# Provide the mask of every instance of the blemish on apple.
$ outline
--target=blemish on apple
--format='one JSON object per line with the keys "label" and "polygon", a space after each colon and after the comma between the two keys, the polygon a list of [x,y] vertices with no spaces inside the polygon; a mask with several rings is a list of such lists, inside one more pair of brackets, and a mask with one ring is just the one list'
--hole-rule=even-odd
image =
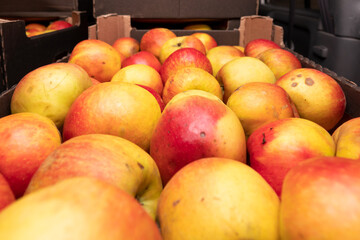
{"label": "blemish on apple", "polygon": [[309,86],[312,86],[314,84],[314,80],[313,79],[308,77],[308,78],[305,79],[305,84]]}
{"label": "blemish on apple", "polygon": [[295,87],[299,84],[296,82],[295,82],[291,84],[291,87]]}
{"label": "blemish on apple", "polygon": [[262,139],[262,144],[265,144],[266,143],[265,134],[266,133],[262,133],[263,138]]}
{"label": "blemish on apple", "polygon": [[172,207],[174,207],[179,204],[180,200],[180,199],[176,200],[175,200],[172,205],[174,206]]}
{"label": "blemish on apple", "polygon": [[144,168],[144,167],[141,163],[137,162],[137,163],[141,170],[145,169]]}
{"label": "blemish on apple", "polygon": [[298,74],[297,77],[300,77],[298,78],[302,77],[302,74]]}
{"label": "blemish on apple", "polygon": [[204,138],[206,135],[206,133],[204,132],[200,132],[200,137]]}

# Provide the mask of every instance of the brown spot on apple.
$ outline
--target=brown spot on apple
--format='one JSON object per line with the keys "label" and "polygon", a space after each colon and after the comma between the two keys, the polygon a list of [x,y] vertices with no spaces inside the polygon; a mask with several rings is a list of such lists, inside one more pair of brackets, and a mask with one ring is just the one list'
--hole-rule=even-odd
{"label": "brown spot on apple", "polygon": [[309,86],[312,86],[314,84],[314,80],[313,79],[308,77],[308,78],[305,79],[305,84]]}
{"label": "brown spot on apple", "polygon": [[292,76],[291,81],[294,81],[295,79],[295,77],[293,77]]}
{"label": "brown spot on apple", "polygon": [[145,169],[144,168],[144,167],[141,163],[137,162],[138,165],[141,170]]}
{"label": "brown spot on apple", "polygon": [[302,74],[297,74],[297,78],[298,76],[299,78],[302,77]]}
{"label": "brown spot on apple", "polygon": [[27,87],[27,92],[30,93],[33,91],[33,87],[31,85],[28,89]]}
{"label": "brown spot on apple", "polygon": [[262,133],[263,138],[262,139],[262,144],[265,144],[266,143],[265,134],[266,133]]}
{"label": "brown spot on apple", "polygon": [[206,134],[205,132],[200,132],[200,137],[203,138],[207,135]]}
{"label": "brown spot on apple", "polygon": [[204,197],[202,197],[200,201],[203,202],[204,201]]}
{"label": "brown spot on apple", "polygon": [[178,200],[174,201],[172,205],[174,206],[172,207],[174,207],[179,204],[180,200],[179,198]]}
{"label": "brown spot on apple", "polygon": [[293,82],[291,85],[291,87],[295,87],[299,84],[297,82]]}

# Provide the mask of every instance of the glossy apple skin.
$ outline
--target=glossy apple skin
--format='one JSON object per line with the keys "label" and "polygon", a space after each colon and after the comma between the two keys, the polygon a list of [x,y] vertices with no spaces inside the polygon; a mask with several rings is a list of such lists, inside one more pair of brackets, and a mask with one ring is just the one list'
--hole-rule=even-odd
{"label": "glossy apple skin", "polygon": [[207,53],[210,49],[211,49],[217,46],[218,46],[217,42],[210,34],[202,32],[197,32],[190,35],[196,37],[204,44]]}
{"label": "glossy apple skin", "polygon": [[152,53],[145,51],[141,51],[127,58],[122,61],[122,68],[126,67],[130,65],[137,64],[144,64],[154,68],[155,70],[159,72],[161,67],[161,63],[160,62]]}
{"label": "glossy apple skin", "polygon": [[316,157],[308,160],[291,169],[285,178],[282,195],[282,203],[280,209],[280,223],[281,239],[326,239],[330,240],[341,239],[357,240],[360,233],[360,178],[359,174],[360,170],[360,161],[345,158],[335,157]]}
{"label": "glossy apple skin", "polygon": [[131,37],[122,37],[120,38],[119,38],[114,42],[112,46],[122,55],[126,58],[131,56],[140,51],[140,46],[139,42],[135,39]]}
{"label": "glossy apple skin", "polygon": [[277,48],[280,49],[281,47],[273,41],[265,39],[255,39],[246,44],[244,51],[245,55],[251,57],[256,57],[261,53],[269,49]]}
{"label": "glossy apple skin", "polygon": [[11,204],[16,200],[14,195],[9,184],[2,174],[0,172],[0,212],[6,207]]}
{"label": "glossy apple skin", "polygon": [[187,239],[191,240],[218,239],[236,240],[241,239],[279,239],[278,220],[280,202],[275,192],[258,173],[245,164],[232,159],[222,158],[203,158],[190,163],[175,174],[165,187],[159,198],[158,217],[161,230],[164,239],[174,240]]}
{"label": "glossy apple skin", "polygon": [[336,156],[341,157],[360,160],[360,118],[359,117],[348,120],[335,129],[332,136],[336,144]]}
{"label": "glossy apple skin", "polygon": [[196,49],[204,54],[206,54],[206,49],[203,43],[197,38],[193,36],[181,36],[170,39],[164,43],[161,49],[159,57],[160,62],[163,63],[168,57],[172,53],[177,50],[183,48],[192,48]]}
{"label": "glossy apple skin", "polygon": [[47,26],[47,30],[59,30],[67,28],[72,27],[72,24],[69,23],[63,20],[58,20],[56,21],[55,21],[51,23]]}
{"label": "glossy apple skin", "polygon": [[74,177],[84,176],[97,178],[115,185],[138,199],[150,215],[154,218],[155,216],[157,202],[162,188],[161,181],[158,169],[154,161],[149,155],[135,144],[125,139],[119,137],[103,134],[88,134],[71,139],[60,146],[48,156],[33,177],[25,193],[30,194],[43,188],[54,184],[62,180]]}
{"label": "glossy apple skin", "polygon": [[322,156],[335,156],[335,144],[330,134],[323,128],[317,124],[305,119],[297,118],[285,118],[269,123],[255,130],[250,136],[247,141],[247,150],[248,150],[250,166],[260,173],[264,178],[274,189],[280,197],[284,178],[290,169],[308,158]]}
{"label": "glossy apple skin", "polygon": [[175,33],[170,30],[166,28],[153,28],[146,32],[142,37],[140,41],[140,50],[143,51],[147,51],[151,53],[158,58],[159,58],[162,45],[168,40],[176,37]]}
{"label": "glossy apple skin", "polygon": [[283,49],[279,49],[275,48],[276,49],[269,49],[263,52],[259,55],[258,54],[258,58],[266,64],[273,72],[276,78],[277,79],[289,72],[295,69],[301,68],[302,66],[300,62],[296,57],[295,55],[288,51]]}
{"label": "glossy apple skin", "polygon": [[82,177],[77,177],[65,180],[59,183],[37,191],[25,196],[1,212],[0,217],[0,239],[26,239],[30,240],[43,239],[50,239],[54,240],[71,239],[84,240],[109,239],[160,240],[161,236],[154,220],[146,213],[138,202],[134,198],[124,191],[111,184],[94,178]]}
{"label": "glossy apple skin", "polygon": [[157,125],[150,142],[150,154],[158,165],[164,185],[168,182],[171,177],[180,169],[187,164],[198,159],[206,157],[225,157],[234,159],[242,162],[246,162],[246,147],[244,131],[239,121],[236,116],[222,101],[212,94],[199,90],[190,90],[178,94],[167,104]]}
{"label": "glossy apple skin", "polygon": [[55,124],[49,119],[38,114],[27,112],[9,115],[0,119],[0,173],[5,177],[11,188],[16,198],[22,197],[33,175],[48,155],[61,144],[61,136]]}
{"label": "glossy apple skin", "polygon": [[304,68],[299,68],[289,72],[276,81],[276,84],[284,89],[289,95],[298,110],[300,117],[310,120],[324,127],[326,130],[330,130],[340,121],[344,114],[346,106],[346,97],[340,85],[330,76],[316,69]]}
{"label": "glossy apple skin", "polygon": [[162,65],[160,72],[161,77],[164,84],[166,83],[167,79],[179,69],[185,67],[198,67],[203,69],[211,74],[213,73],[212,67],[210,62],[208,58],[204,54],[197,50],[193,48],[184,48],[177,50],[170,55],[165,61]]}

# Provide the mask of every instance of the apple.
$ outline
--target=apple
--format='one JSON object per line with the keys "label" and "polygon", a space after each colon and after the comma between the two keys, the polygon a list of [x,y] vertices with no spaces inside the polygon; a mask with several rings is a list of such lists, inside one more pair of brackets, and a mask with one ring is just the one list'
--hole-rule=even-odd
{"label": "apple", "polygon": [[62,127],[66,115],[73,101],[86,89],[93,85],[88,75],[80,66],[69,63],[53,63],[38,68],[30,72],[23,77],[17,85],[12,96],[11,103],[11,113],[30,112],[34,112],[49,118],[55,123],[58,128]]}
{"label": "apple", "polygon": [[197,38],[202,42],[205,47],[207,53],[210,49],[211,49],[217,46],[217,42],[210,34],[202,32],[197,32],[190,35],[193,36]]}
{"label": "apple", "polygon": [[160,240],[161,236],[156,224],[135,199],[127,193],[114,185],[94,178],[84,177],[77,177],[75,178],[67,179],[52,186],[34,192],[25,196],[9,206],[0,213],[0,239],[26,239],[30,240],[45,239],[59,240],[68,239],[86,240],[109,239]]}
{"label": "apple", "polygon": [[176,95],[181,92],[193,89],[202,90],[213,94],[222,100],[222,89],[216,78],[206,71],[200,68],[192,67],[186,67],[180,69],[170,76],[164,87],[163,94],[163,98],[165,105]]}
{"label": "apple", "polygon": [[246,137],[248,137],[258,128],[270,122],[285,118],[299,117],[297,110],[285,90],[275,84],[260,82],[251,82],[253,83],[248,83],[241,86],[231,94],[227,102],[228,107],[233,110],[238,117],[244,129]]}
{"label": "apple", "polygon": [[77,136],[94,133],[108,134],[121,137],[135,143],[146,151],[149,149],[150,139],[161,114],[161,110],[158,103],[151,93],[141,87],[134,84],[119,82],[108,82],[95,85],[82,93],[74,102],[66,116],[62,132],[64,141]]}
{"label": "apple", "polygon": [[211,26],[210,26],[207,24],[199,23],[201,24],[190,24],[184,27],[184,30],[212,30]]}
{"label": "apple", "polygon": [[8,182],[0,172],[0,212],[6,207],[11,204],[16,200],[11,188]]}
{"label": "apple", "polygon": [[139,41],[131,37],[121,37],[117,39],[116,39],[112,46],[122,55],[126,58],[131,56],[140,51],[140,46]]}
{"label": "apple", "polygon": [[69,22],[62,20],[58,20],[53,22],[52,22],[47,26],[47,30],[59,30],[67,28],[72,27],[72,23],[71,25]]}
{"label": "apple", "polygon": [[96,80],[97,79],[90,77],[92,78],[90,78],[93,84],[94,85],[95,85],[100,83],[100,81]]}
{"label": "apple", "polygon": [[46,30],[46,26],[42,25],[44,24],[36,23],[30,23],[26,25],[25,28],[26,31],[35,30],[40,31],[44,31]]}
{"label": "apple", "polygon": [[236,45],[232,46],[236,48],[239,50],[244,53],[245,49],[244,47]]}
{"label": "apple", "polygon": [[163,83],[160,74],[153,68],[147,65],[141,64],[134,64],[125,67],[121,69],[112,77],[111,82],[124,82],[144,85],[152,88],[161,95],[162,93],[163,87]]}
{"label": "apple", "polygon": [[162,65],[160,70],[160,74],[163,82],[165,84],[168,78],[178,70],[185,67],[197,67],[203,69],[211,74],[213,73],[211,64],[209,60],[206,55],[199,51],[193,48],[181,48],[172,53],[165,61]]}
{"label": "apple", "polygon": [[156,57],[159,58],[162,45],[168,40],[176,37],[176,34],[170,30],[166,28],[152,28],[143,35],[140,41],[140,50],[143,51],[147,51],[151,53]]}
{"label": "apple", "polygon": [[192,48],[196,49],[201,52],[201,53],[206,54],[206,49],[203,43],[197,38],[193,36],[179,36],[181,37],[176,37],[168,40],[164,43],[161,49],[159,57],[161,63],[165,63],[163,62],[175,51],[182,48]]}
{"label": "apple", "polygon": [[218,98],[213,94],[200,90],[188,90],[177,94],[166,106],[161,116],[150,141],[150,154],[157,164],[160,172],[163,184],[165,185],[177,171],[189,163],[201,158],[208,157],[224,157],[234,159],[242,162],[246,162],[246,145],[244,132],[240,122],[234,112],[230,109]]}
{"label": "apple", "polygon": [[243,57],[244,55],[242,52],[235,48],[231,46],[227,46],[223,45],[224,46],[219,46],[215,47],[208,51],[206,55],[209,60],[211,63],[214,77],[216,77],[218,72],[224,64],[237,57]]}
{"label": "apple", "polygon": [[359,174],[360,170],[360,161],[345,158],[335,157],[316,157],[303,162],[291,169],[285,178],[283,188],[282,197],[282,202],[280,208],[280,223],[281,239],[285,240],[290,239],[357,239],[360,233],[360,178]]}
{"label": "apple", "polygon": [[273,41],[265,39],[254,39],[247,43],[244,49],[244,52],[246,56],[253,57],[257,57],[258,55],[266,50],[276,48],[280,49],[281,47]]}
{"label": "apple", "polygon": [[5,177],[11,188],[16,198],[22,197],[33,175],[48,155],[61,144],[61,136],[55,124],[49,119],[39,114],[28,112],[13,114],[0,118],[0,173]]}
{"label": "apple", "polygon": [[270,49],[266,50],[260,54],[259,53],[258,58],[266,64],[273,72],[276,78],[277,79],[278,79],[285,74],[295,69],[301,68],[302,66],[300,62],[296,57],[296,56],[289,51],[283,49],[273,48],[275,49]]}
{"label": "apple", "polygon": [[161,111],[162,113],[165,107],[165,104],[160,94],[154,90],[154,89],[147,86],[146,86],[139,84],[135,84],[137,85],[141,87],[142,87],[148,91],[154,96],[158,103],[160,107]]}
{"label": "apple", "polygon": [[300,117],[310,120],[322,126],[327,130],[331,130],[342,118],[344,114],[346,105],[346,100],[345,95],[340,85],[330,76],[316,69],[304,68],[300,68],[291,71],[277,80],[276,84],[281,87],[287,92],[294,103],[299,113]]}
{"label": "apple", "polygon": [[121,66],[121,57],[117,50],[107,43],[103,41],[95,39],[88,39],[80,42],[75,46],[69,58],[69,63],[73,63],[80,66],[87,72],[89,76],[94,78],[101,82],[106,82],[110,81],[113,76],[116,72],[120,70]]}
{"label": "apple", "polygon": [[353,159],[360,159],[360,137],[359,139],[360,133],[360,117],[357,117],[346,121],[336,128],[332,135],[333,138],[336,145],[336,155],[334,156]]}
{"label": "apple", "polygon": [[321,126],[311,121],[300,118],[287,118],[274,121],[262,126],[254,131],[247,140],[247,147],[249,158],[250,166],[262,175],[271,186],[280,197],[284,178],[290,169],[308,158],[322,156],[335,156],[335,144],[330,134]]}
{"label": "apple", "polygon": [[232,159],[222,158],[202,158],[189,164],[178,171],[164,188],[159,200],[158,213],[159,225],[164,239],[187,239],[191,240],[210,239],[225,239],[229,240],[248,239],[279,239],[278,221],[280,204],[279,199],[274,191],[258,173],[245,164]]}
{"label": "apple", "polygon": [[127,58],[122,61],[122,66],[123,68],[134,64],[144,64],[154,68],[155,70],[159,72],[161,67],[161,63],[160,62],[152,53],[145,51],[141,51]]}
{"label": "apple", "polygon": [[247,83],[254,82],[258,82],[275,83],[276,79],[273,73],[269,67],[264,63],[257,58],[249,57],[236,57],[223,65],[223,67],[218,71],[217,78],[219,82],[223,83],[224,89],[224,102],[226,103],[231,94],[238,88],[243,85]]}

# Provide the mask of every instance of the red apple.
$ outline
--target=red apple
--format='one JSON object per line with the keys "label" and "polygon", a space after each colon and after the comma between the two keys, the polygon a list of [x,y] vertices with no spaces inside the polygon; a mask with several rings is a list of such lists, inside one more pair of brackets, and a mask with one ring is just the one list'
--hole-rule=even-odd
{"label": "red apple", "polygon": [[266,64],[273,72],[276,78],[277,79],[278,79],[285,74],[295,69],[301,68],[302,66],[300,62],[296,57],[296,56],[289,51],[283,49],[273,48],[275,49],[270,49],[266,50],[260,54],[259,53],[258,58]]}
{"label": "red apple", "polygon": [[172,53],[177,50],[183,48],[193,48],[198,50],[204,54],[206,54],[206,50],[204,44],[197,38],[193,36],[179,36],[181,37],[177,37],[170,39],[164,43],[161,49],[159,57],[161,63],[165,63],[164,62],[168,57]]}
{"label": "red apple", "polygon": [[14,202],[15,202],[15,198],[14,193],[13,193],[9,184],[2,174],[0,172],[0,212],[6,207]]}
{"label": "red apple", "polygon": [[47,26],[47,30],[59,30],[71,27],[73,25],[63,20],[58,20],[56,21],[55,21],[51,23]]}
{"label": "red apple", "polygon": [[263,126],[255,130],[250,136],[247,141],[247,148],[251,167],[261,174],[265,179],[274,189],[276,193],[280,196],[284,178],[290,169],[308,158],[320,156],[335,156],[335,144],[330,134],[323,128],[319,125],[306,119],[296,118],[287,118],[274,121]]}
{"label": "red apple", "polygon": [[274,42],[270,40],[264,39],[256,39],[251,41],[247,44],[246,45],[244,51],[245,55],[251,57],[257,57],[258,55],[266,50],[276,48],[281,48],[279,45]]}
{"label": "red apple", "polygon": [[211,49],[217,46],[217,42],[216,41],[210,34],[202,32],[197,32],[195,33],[194,33],[190,36],[193,36],[197,38],[204,44],[206,51],[207,52]]}
{"label": "red apple", "polygon": [[197,50],[193,48],[184,48],[177,50],[170,55],[165,61],[162,66],[160,70],[160,74],[163,82],[165,84],[168,78],[173,74],[179,69],[186,67],[197,67],[203,69],[211,74],[213,73],[211,64],[208,58],[204,54]]}
{"label": "red apple", "polygon": [[33,175],[48,155],[57,147],[61,144],[61,136],[56,126],[51,120],[36,113],[25,112],[23,113],[13,114],[0,118],[0,172],[7,180],[16,198],[21,197],[25,191]]}
{"label": "red apple", "polygon": [[150,154],[158,165],[164,186],[176,172],[189,163],[201,158],[208,157],[222,157],[229,158],[243,162],[246,161],[246,146],[244,131],[237,117],[221,100],[211,93],[199,90],[189,90],[178,94],[167,104],[156,127],[150,143]]}
{"label": "red apple", "polygon": [[160,55],[161,48],[164,43],[168,40],[176,37],[175,33],[170,30],[166,28],[153,28],[146,32],[142,37],[140,41],[140,50],[143,51],[147,51],[151,53],[158,58]]}
{"label": "red apple", "polygon": [[145,51],[141,51],[127,58],[122,61],[122,66],[123,68],[130,65],[137,64],[144,64],[154,68],[155,70],[159,72],[161,67],[161,63],[160,62],[152,53]]}
{"label": "red apple", "polygon": [[109,183],[94,178],[80,177],[68,179],[25,196],[9,206],[0,213],[0,239],[25,239],[29,240],[48,239],[56,240],[73,239],[80,240],[113,239],[152,240],[161,240],[161,236],[158,228],[154,220],[146,213],[138,202],[134,198],[124,191]]}
{"label": "red apple", "polygon": [[160,107],[161,111],[162,113],[165,107],[165,104],[161,97],[159,93],[154,90],[153,88],[139,84],[137,84],[137,85],[142,87],[148,91],[154,96],[158,103]]}
{"label": "red apple", "polygon": [[290,170],[285,178],[283,188],[282,197],[282,202],[280,208],[280,225],[281,239],[287,240],[294,239],[351,239],[356,240],[360,234],[360,161],[345,158],[335,157],[316,157],[299,164]]}
{"label": "red apple", "polygon": [[131,37],[122,37],[120,38],[119,38],[114,42],[112,46],[122,55],[126,58],[131,56],[138,52],[139,52],[140,47],[139,42],[135,39]]}

